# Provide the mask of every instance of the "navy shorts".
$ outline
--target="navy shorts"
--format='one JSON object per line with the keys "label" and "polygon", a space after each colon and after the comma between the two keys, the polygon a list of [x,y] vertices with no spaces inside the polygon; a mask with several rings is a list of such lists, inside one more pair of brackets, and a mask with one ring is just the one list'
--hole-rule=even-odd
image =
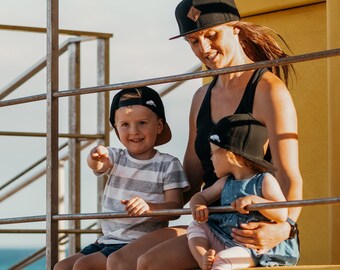
{"label": "navy shorts", "polygon": [[120,244],[104,244],[94,243],[87,246],[79,252],[85,255],[88,255],[96,252],[100,252],[107,257],[112,253],[118,250],[126,245],[126,243]]}

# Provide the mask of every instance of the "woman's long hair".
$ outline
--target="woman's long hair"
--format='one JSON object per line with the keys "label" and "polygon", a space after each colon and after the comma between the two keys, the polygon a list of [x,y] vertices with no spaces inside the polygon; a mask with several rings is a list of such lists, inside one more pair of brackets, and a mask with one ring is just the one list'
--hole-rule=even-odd
{"label": "woman's long hair", "polygon": [[[256,62],[268,60],[272,60],[290,56],[281,49],[275,37],[275,36],[279,38],[285,45],[289,51],[291,51],[287,44],[281,36],[273,30],[268,27],[262,26],[247,22],[241,21],[231,22],[227,24],[239,29],[239,40],[242,47],[247,56],[253,61]],[[289,76],[292,71],[295,75],[295,70],[291,64],[287,64],[281,66],[269,67],[268,69],[285,82],[286,85],[288,85]]]}

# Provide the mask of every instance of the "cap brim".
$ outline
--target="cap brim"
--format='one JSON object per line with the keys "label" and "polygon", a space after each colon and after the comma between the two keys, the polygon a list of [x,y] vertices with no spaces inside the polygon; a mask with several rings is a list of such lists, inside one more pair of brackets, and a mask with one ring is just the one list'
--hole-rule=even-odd
{"label": "cap brim", "polygon": [[215,27],[219,25],[226,24],[224,23],[233,22],[231,21],[225,21],[223,22],[217,22],[213,24],[211,24],[207,26],[192,30],[193,31],[188,31],[182,34],[177,35],[173,37],[169,38],[169,40],[173,40],[178,38],[186,36],[186,35],[194,33],[208,28]]}
{"label": "cap brim", "polygon": [[265,160],[262,160],[253,158],[249,158],[245,156],[242,156],[245,158],[256,164],[269,170],[270,171],[277,171],[277,168],[271,163]]}
{"label": "cap brim", "polygon": [[156,146],[160,145],[165,144],[171,140],[172,136],[172,134],[169,125],[166,123],[165,123],[162,130],[161,134],[158,135],[156,140],[155,145]]}

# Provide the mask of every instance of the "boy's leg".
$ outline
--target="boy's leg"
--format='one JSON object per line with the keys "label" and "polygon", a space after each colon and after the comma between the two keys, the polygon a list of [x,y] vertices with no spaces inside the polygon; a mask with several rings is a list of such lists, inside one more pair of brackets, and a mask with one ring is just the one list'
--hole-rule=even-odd
{"label": "boy's leg", "polygon": [[215,257],[215,260],[211,269],[213,270],[242,269],[251,267],[255,266],[255,264],[251,256],[247,250],[242,247],[237,246],[235,247],[228,248],[217,253]]}
{"label": "boy's leg", "polygon": [[56,270],[72,270],[74,265],[76,261],[86,255],[79,253],[78,253],[74,255],[66,258],[60,261],[55,265],[53,269]]}
{"label": "boy's leg", "polygon": [[137,270],[176,270],[197,269],[198,265],[191,253],[188,246],[188,241],[187,237],[184,233],[183,235],[173,238],[159,244],[148,251],[139,257],[138,261]]}
{"label": "boy's leg", "polygon": [[106,265],[107,257],[103,254],[101,252],[97,252],[82,257],[77,260],[74,265],[73,270],[106,270]]}
{"label": "boy's leg", "polygon": [[[107,264],[107,270],[136,269],[137,267],[137,261],[140,256],[152,248],[165,241],[169,239],[174,238],[178,236],[186,233],[186,228],[175,227],[177,228],[166,228],[151,232],[139,238],[128,244],[122,248],[113,253],[108,257]],[[162,269],[161,267],[157,269]]]}

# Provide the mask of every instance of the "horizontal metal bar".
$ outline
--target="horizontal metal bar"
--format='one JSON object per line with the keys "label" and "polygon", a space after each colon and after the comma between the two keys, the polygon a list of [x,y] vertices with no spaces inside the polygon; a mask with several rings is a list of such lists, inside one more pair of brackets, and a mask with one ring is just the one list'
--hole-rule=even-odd
{"label": "horizontal metal bar", "polygon": [[34,95],[26,97],[13,99],[2,101],[0,101],[0,107],[2,107],[14,105],[28,103],[32,102],[41,101],[46,99],[46,94],[37,94],[39,95]]}
{"label": "horizontal metal bar", "polygon": [[[0,94],[0,100],[4,99],[5,97],[11,93],[16,89],[27,81],[44,68],[46,67],[46,57],[45,57],[41,59],[31,67],[20,75],[19,77],[11,82],[6,86],[1,89]],[[67,51],[68,46],[70,43],[70,39],[68,39],[60,45],[59,52],[59,56],[60,56]]]}
{"label": "horizontal metal bar", "polygon": [[[246,210],[252,211],[256,211],[265,209],[282,208],[300,207],[304,206],[325,205],[336,204],[340,203],[340,197],[335,197],[331,198],[324,198],[304,200],[300,200],[277,202],[254,204],[248,206]],[[55,215],[51,218],[58,221],[65,220],[101,219],[120,218],[129,218],[133,217],[124,212],[105,212],[103,213],[94,213],[72,214],[63,214]],[[138,216],[139,217],[148,217],[167,216],[188,215],[192,214],[190,208],[185,208],[181,209],[167,209],[154,211]],[[4,219],[0,219],[0,224],[18,223],[29,222],[44,221],[44,216],[36,216],[34,217],[12,218]],[[235,212],[234,208],[230,206],[219,206],[215,207],[208,207],[210,213],[214,213]]]}
{"label": "horizontal metal bar", "polygon": [[18,217],[10,218],[0,219],[0,224],[13,224],[18,223],[35,222],[39,222],[46,221],[46,215],[40,215],[38,216],[34,216],[22,217]]}
{"label": "horizontal metal bar", "polygon": [[[26,258],[9,268],[9,270],[14,270],[22,269],[26,266],[32,263],[45,256],[46,247],[43,247],[32,254]],[[66,234],[64,235],[59,237],[58,240],[60,245],[66,244],[68,241],[68,235]],[[96,225],[96,223],[94,223],[84,228],[86,229],[90,229]],[[66,240],[63,242],[61,241]]]}
{"label": "horizontal metal bar", "polygon": [[151,79],[146,80],[134,81],[127,83],[119,83],[96,87],[91,87],[71,90],[59,91],[54,93],[54,97],[63,97],[76,95],[81,94],[87,94],[108,91],[117,90],[125,88],[142,87],[140,86],[160,84],[179,81],[186,80],[215,76],[232,73],[251,70],[261,68],[284,65],[300,62],[314,60],[322,58],[336,56],[340,55],[340,48],[334,49],[328,50],[305,54],[270,60],[235,66],[218,69],[211,70],[207,70],[191,73],[162,77]]}
{"label": "horizontal metal bar", "polygon": [[[101,86],[74,89],[55,92],[52,96],[57,97],[63,97],[87,94],[91,94],[101,92],[110,91],[128,88],[139,87],[147,85],[153,85],[194,79],[215,76],[219,75],[251,70],[261,68],[277,66],[291,64],[299,62],[315,60],[323,58],[336,56],[340,55],[340,48],[328,50],[305,54],[270,60],[236,66],[212,70],[206,70],[192,73],[188,73],[164,77],[120,83]],[[46,99],[46,94],[41,94],[28,97],[9,100],[4,101],[0,101],[0,107],[42,100]]]}
{"label": "horizontal metal bar", "polygon": [[[6,86],[1,89],[0,92],[0,100],[4,99],[7,96],[27,81],[44,68],[46,67],[46,57],[44,57],[27,70],[21,74],[18,78],[14,80]],[[93,40],[93,38],[89,37],[78,37],[74,38],[70,38],[68,39],[60,45],[59,50],[59,56],[60,56],[67,51],[68,47],[71,43],[86,41]]]}
{"label": "horizontal metal bar", "polygon": [[[159,95],[162,97],[166,95],[177,88],[178,87],[184,83],[186,82],[184,81],[178,81],[180,82],[176,82],[169,86],[159,91]],[[187,72],[191,73],[200,71],[202,69],[202,65],[197,65]]]}
{"label": "horizontal metal bar", "polygon": [[[112,38],[114,34],[110,33],[95,32],[83,31],[73,30],[63,29],[59,29],[59,34],[69,35],[74,36],[87,36],[101,38]],[[46,33],[47,29],[46,28],[38,27],[18,26],[14,25],[6,25],[0,24],[0,30],[20,31],[29,32],[42,33]]]}
{"label": "horizontal metal bar", "polygon": [[[101,134],[89,134],[69,133],[60,133],[59,136],[61,138],[69,138],[88,139],[92,139],[90,140],[99,139],[103,139],[105,135]],[[18,136],[37,137],[45,137],[47,136],[46,133],[32,132],[22,132],[4,131],[0,131],[0,136]]]}

